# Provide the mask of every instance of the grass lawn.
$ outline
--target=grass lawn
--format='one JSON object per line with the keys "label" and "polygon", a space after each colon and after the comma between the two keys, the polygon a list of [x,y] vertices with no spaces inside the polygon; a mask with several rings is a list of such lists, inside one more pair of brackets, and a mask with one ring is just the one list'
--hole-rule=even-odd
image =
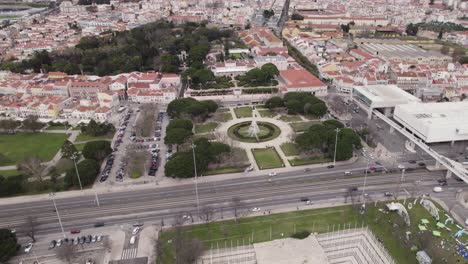
{"label": "grass lawn", "polygon": [[299,150],[297,148],[297,144],[293,143],[284,143],[280,146],[283,152],[286,156],[298,156],[299,154]]}
{"label": "grass lawn", "polygon": [[[379,240],[380,239],[396,263],[407,264],[417,264],[415,253],[411,251],[411,246],[415,245],[422,249],[435,248],[441,256],[447,258],[448,263],[464,263],[458,255],[452,256],[454,239],[450,236],[450,232],[443,229],[437,229],[436,222],[430,215],[418,202],[409,212],[411,221],[411,227],[402,226],[401,218],[394,212],[385,212],[385,203],[380,201],[375,208],[373,203],[367,203],[365,215],[360,215],[355,207],[349,205],[337,207],[298,211],[246,218],[242,218],[237,222],[230,220],[184,227],[186,236],[197,238],[203,242],[206,249],[218,247],[222,248],[228,245],[239,243],[247,244],[252,237],[254,243],[263,242],[290,236],[295,232],[306,230],[310,232],[325,233],[331,230],[343,229],[343,226],[368,226]],[[162,263],[174,263],[172,243],[167,243],[174,238],[175,232],[171,231],[162,232],[163,258]],[[427,219],[431,222],[427,226],[429,231],[419,232],[417,228],[423,218]],[[429,246],[422,246],[419,238],[429,234]],[[446,241],[444,247],[450,246],[451,250],[439,249],[442,238]],[[443,234],[440,238],[432,236],[429,232],[437,230]],[[405,238],[405,233],[408,229],[411,233],[409,242]],[[452,223],[447,226],[453,230],[459,230]],[[446,218],[441,211],[441,222],[445,222]],[[432,263],[443,263],[436,261]],[[457,262],[458,258],[462,262]],[[430,257],[432,252],[429,252]]]}
{"label": "grass lawn", "polygon": [[47,130],[65,130],[71,127],[67,126],[69,127],[63,126],[50,126],[45,129]]}
{"label": "grass lawn", "polygon": [[60,148],[69,135],[62,133],[18,133],[14,135],[0,135],[0,148],[5,159],[0,159],[0,166],[14,165],[28,156],[36,155],[41,159],[45,161],[51,160]]}
{"label": "grass lawn", "polygon": [[260,112],[261,117],[269,117],[271,118],[276,116],[277,114],[274,112],[270,110],[266,109],[262,110],[258,110],[259,114]]}
{"label": "grass lawn", "polygon": [[302,121],[302,118],[300,116],[294,115],[290,115],[286,116],[284,115],[280,117],[280,121],[281,120],[285,122],[297,122]]}
{"label": "grass lawn", "polygon": [[244,170],[244,168],[231,166],[222,166],[224,167],[219,167],[211,169],[210,169],[204,174],[209,175],[225,174],[232,173],[243,172]]}
{"label": "grass lawn", "polygon": [[329,158],[325,158],[321,157],[323,158],[311,158],[299,159],[301,158],[290,159],[289,161],[292,167],[293,166],[298,166],[314,164],[331,162],[333,160]]}
{"label": "grass lawn", "polygon": [[215,140],[216,138],[215,134],[213,133],[208,133],[204,134],[197,134],[193,136],[193,138],[194,140],[200,138],[205,138],[209,140]]}
{"label": "grass lawn", "polygon": [[223,113],[223,121],[225,122],[229,121],[233,119],[232,114],[229,112],[225,112],[227,113]]}
{"label": "grass lawn", "polygon": [[76,126],[71,129],[73,130],[81,130],[81,126]]}
{"label": "grass lawn", "polygon": [[235,113],[238,119],[239,118],[252,117],[252,107],[238,107],[234,109]]}
{"label": "grass lawn", "polygon": [[289,124],[293,129],[295,132],[303,132],[307,130],[308,128],[314,124],[318,124],[321,122],[313,121],[309,121],[307,122],[301,122],[293,123]]}
{"label": "grass lawn", "polygon": [[255,149],[251,149],[254,156],[258,166],[261,169],[268,169],[275,168],[284,167],[284,165],[280,157],[274,148],[259,148]]}
{"label": "grass lawn", "polygon": [[82,143],[76,144],[77,143],[74,144],[77,150],[81,152],[83,150],[86,143]]}
{"label": "grass lawn", "polygon": [[1,172],[0,170],[0,175],[1,175],[7,178],[8,177],[12,177],[21,175],[21,172],[17,170],[2,170]]}
{"label": "grass lawn", "polygon": [[75,142],[84,142],[88,141],[103,140],[112,140],[113,136],[114,136],[113,134],[109,134],[101,136],[99,136],[95,137],[87,134],[81,133],[80,133],[76,139]]}
{"label": "grass lawn", "polygon": [[198,134],[213,132],[216,128],[218,125],[217,123],[213,122],[209,122],[207,123],[199,124],[195,125],[195,133]]}

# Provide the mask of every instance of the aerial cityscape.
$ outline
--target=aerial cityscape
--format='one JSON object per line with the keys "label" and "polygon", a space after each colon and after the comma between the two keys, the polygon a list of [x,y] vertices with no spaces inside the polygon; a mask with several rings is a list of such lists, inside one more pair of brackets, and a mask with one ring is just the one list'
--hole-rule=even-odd
{"label": "aerial cityscape", "polygon": [[0,263],[17,264],[451,264],[468,262],[468,0],[70,0],[0,0]]}

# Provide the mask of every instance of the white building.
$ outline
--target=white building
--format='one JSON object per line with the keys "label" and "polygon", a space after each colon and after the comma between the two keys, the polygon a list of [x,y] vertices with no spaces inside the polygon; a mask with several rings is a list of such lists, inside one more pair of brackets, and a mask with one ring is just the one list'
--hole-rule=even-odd
{"label": "white building", "polygon": [[419,103],[421,100],[399,88],[395,85],[369,85],[365,86],[353,86],[353,98],[362,105],[366,108],[369,114],[369,119],[371,116],[371,112],[375,109],[380,109],[387,116],[391,116],[394,108],[398,105],[402,104],[415,103]]}
{"label": "white building", "polygon": [[460,141],[464,140],[468,140],[468,102],[461,102],[430,103],[410,104],[397,105],[394,112],[394,119],[397,121],[427,143]]}

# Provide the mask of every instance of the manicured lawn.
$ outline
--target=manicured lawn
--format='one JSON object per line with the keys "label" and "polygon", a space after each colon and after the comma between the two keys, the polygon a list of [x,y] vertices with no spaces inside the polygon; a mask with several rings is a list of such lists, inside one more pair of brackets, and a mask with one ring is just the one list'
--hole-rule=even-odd
{"label": "manicured lawn", "polygon": [[61,126],[50,126],[45,129],[47,130],[65,130],[71,127]]}
{"label": "manicured lawn", "polygon": [[209,123],[199,124],[195,125],[195,133],[198,134],[213,132],[216,128],[218,125],[218,123],[212,122],[207,122]]}
{"label": "manicured lawn", "polygon": [[5,158],[0,160],[0,166],[10,165],[14,165],[16,164],[28,156],[36,155],[41,159],[45,161],[51,160],[58,151],[68,137],[70,135],[59,133],[20,133],[13,135],[0,135],[0,149]]}
{"label": "manicured lawn", "polygon": [[233,119],[232,114],[229,112],[225,112],[227,113],[223,113],[223,121],[225,122],[229,121]]}
{"label": "manicured lawn", "polygon": [[321,122],[314,121],[310,121],[308,122],[301,122],[293,123],[289,124],[293,129],[295,132],[303,132],[307,130],[308,128],[314,124],[318,124]]}
{"label": "manicured lawn", "polygon": [[284,115],[280,117],[280,121],[281,120],[285,122],[297,122],[302,121],[301,117],[299,116],[294,115],[290,115],[286,116]]}
{"label": "manicured lawn", "polygon": [[8,177],[12,177],[22,175],[20,174],[22,173],[17,170],[2,170],[1,172],[0,170],[0,175],[1,175],[7,178]]}
{"label": "manicured lawn", "polygon": [[286,156],[295,156],[299,155],[299,150],[297,149],[297,145],[294,143],[284,143],[280,146],[283,152]]}
{"label": "manicured lawn", "polygon": [[252,117],[252,107],[238,107],[234,109],[235,113],[238,119],[239,118]]}
{"label": "manicured lawn", "polygon": [[112,134],[111,134],[100,136],[95,137],[84,133],[80,133],[76,139],[75,142],[84,142],[88,141],[103,140],[112,140],[112,139],[114,135]]}
{"label": "manicured lawn", "polygon": [[81,152],[83,150],[86,143],[82,143],[76,144],[77,143],[74,144],[77,150]]}
{"label": "manicured lawn", "polygon": [[209,175],[226,174],[230,173],[234,173],[243,172],[244,170],[244,168],[231,166],[226,166],[224,167],[220,167],[212,169],[210,169],[204,174]]}
{"label": "manicured lawn", "polygon": [[277,114],[274,112],[270,110],[264,109],[266,110],[258,110],[259,114],[260,112],[261,117],[275,117]]}
{"label": "manicured lawn", "polygon": [[[396,212],[386,212],[385,202],[379,202],[375,208],[373,203],[367,203],[365,215],[360,215],[356,207],[349,205],[336,207],[298,211],[246,218],[242,218],[237,222],[230,220],[184,227],[184,235],[200,239],[204,244],[206,249],[213,248],[223,248],[232,244],[242,243],[247,244],[253,239],[254,243],[263,242],[291,236],[294,232],[303,231],[326,233],[331,230],[342,230],[344,226],[353,228],[362,226],[369,227],[377,238],[381,241],[396,263],[413,264],[418,263],[415,256],[416,252],[411,252],[411,246],[415,245],[422,249],[427,249],[427,246],[422,246],[420,237],[428,236],[429,248],[435,248],[441,257],[447,258],[448,263],[465,263],[459,255],[453,256],[454,239],[446,229],[439,229],[435,226],[436,222],[424,208],[418,202],[409,212],[412,226],[408,227],[402,225],[401,219]],[[175,233],[171,230],[162,233],[161,241],[163,246],[163,263],[174,263],[172,244],[168,240],[174,240]],[[419,231],[418,226],[423,218],[427,219],[431,222],[426,226],[429,231]],[[440,238],[433,236],[429,233],[435,230],[440,231],[442,235]],[[441,222],[444,223],[446,218],[444,212],[440,212]],[[458,229],[454,224],[447,225],[453,232]],[[406,231],[411,231],[410,240],[406,241]],[[441,240],[445,240],[444,249],[441,249]],[[466,242],[466,235],[461,238],[462,242]]]}
{"label": "manicured lawn", "polygon": [[284,167],[284,165],[280,157],[274,148],[259,148],[255,149],[251,149],[254,156],[258,166],[261,169],[268,169],[275,168]]}
{"label": "manicured lawn", "polygon": [[207,133],[205,134],[197,134],[193,136],[193,139],[204,138],[208,139],[209,140],[215,140],[216,138],[215,134],[211,133]]}
{"label": "manicured lawn", "polygon": [[289,161],[292,167],[293,166],[298,166],[314,164],[325,163],[330,162],[333,160],[329,158],[325,158],[321,157],[323,158],[311,158],[299,159],[301,158],[290,159]]}

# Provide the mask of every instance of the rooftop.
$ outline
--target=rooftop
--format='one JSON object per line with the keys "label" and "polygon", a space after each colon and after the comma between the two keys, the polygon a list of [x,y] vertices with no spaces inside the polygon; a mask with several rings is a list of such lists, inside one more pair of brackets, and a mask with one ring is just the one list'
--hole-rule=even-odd
{"label": "rooftop", "polygon": [[442,126],[449,125],[458,124],[468,130],[468,101],[463,101],[461,102],[455,102],[433,103],[413,104],[409,104],[399,105],[398,107],[400,111],[405,112],[415,118],[419,121],[428,126]]}

